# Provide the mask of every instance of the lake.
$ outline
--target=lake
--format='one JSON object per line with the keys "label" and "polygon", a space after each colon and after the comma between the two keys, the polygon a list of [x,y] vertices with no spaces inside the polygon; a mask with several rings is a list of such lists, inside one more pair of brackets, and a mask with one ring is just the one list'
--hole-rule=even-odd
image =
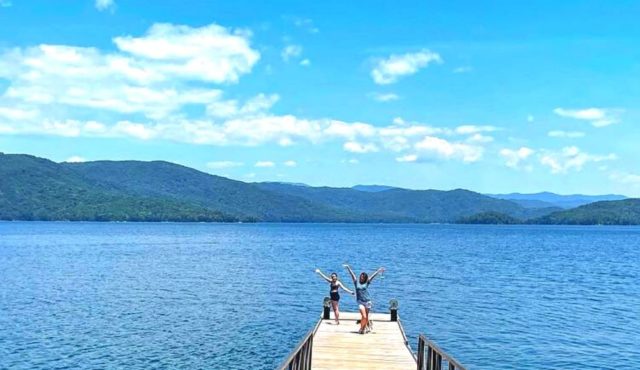
{"label": "lake", "polygon": [[[328,273],[336,271],[345,283],[351,285],[341,264],[349,262],[357,272],[384,266],[388,271],[370,287],[375,310],[387,311],[389,299],[398,298],[400,317],[415,350],[418,333],[425,333],[471,369],[571,369],[640,368],[640,227],[597,227],[335,224],[178,224],[2,222],[0,226],[0,369],[126,368],[131,369],[167,368],[274,369],[318,319],[329,286],[312,272],[317,267]],[[355,300],[343,293],[342,310],[356,310]]]}

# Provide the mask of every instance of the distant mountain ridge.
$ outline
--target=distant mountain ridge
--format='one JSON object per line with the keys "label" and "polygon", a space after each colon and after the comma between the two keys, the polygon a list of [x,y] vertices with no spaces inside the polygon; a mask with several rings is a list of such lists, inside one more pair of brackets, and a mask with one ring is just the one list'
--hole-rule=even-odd
{"label": "distant mountain ridge", "polygon": [[[191,168],[163,161],[144,162],[138,161],[100,161],[80,163],[58,163],[27,155],[0,155],[0,220],[82,220],[105,221],[175,221],[238,222],[393,222],[448,223],[464,220],[470,223],[508,223],[563,220],[560,208],[547,206],[527,207],[510,200],[500,199],[461,189],[447,191],[431,190],[413,190],[375,185],[350,188],[312,187],[304,184],[271,182],[265,183],[247,183],[201,172]],[[630,215],[625,222],[632,220],[634,211],[630,210]]]}
{"label": "distant mountain ridge", "polygon": [[510,200],[529,208],[536,208],[553,206],[563,208],[565,209],[577,207],[591,203],[602,201],[623,200],[628,198],[626,196],[613,194],[601,195],[584,195],[580,194],[562,195],[549,192],[541,192],[539,193],[525,194],[521,193],[499,194],[484,194],[488,196],[500,199]]}
{"label": "distant mountain ridge", "polygon": [[352,187],[352,189],[365,192],[377,192],[389,190],[394,189],[398,189],[400,188],[390,186],[380,185],[356,185]]}

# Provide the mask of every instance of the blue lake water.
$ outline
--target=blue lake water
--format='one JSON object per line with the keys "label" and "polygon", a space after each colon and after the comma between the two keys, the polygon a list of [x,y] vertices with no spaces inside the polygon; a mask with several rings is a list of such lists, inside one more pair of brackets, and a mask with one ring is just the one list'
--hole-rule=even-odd
{"label": "blue lake water", "polygon": [[[126,368],[131,369],[165,368],[272,369],[280,362],[317,319],[329,287],[312,272],[317,266],[327,272],[336,271],[348,283],[342,264],[349,261],[357,271],[386,266],[387,272],[370,286],[375,308],[385,311],[390,298],[400,300],[400,315],[414,348],[420,332],[428,335],[471,369],[571,369],[640,368],[640,227],[553,227],[539,226],[244,224],[0,223],[0,369]],[[354,299],[343,295],[342,310],[355,310]]]}

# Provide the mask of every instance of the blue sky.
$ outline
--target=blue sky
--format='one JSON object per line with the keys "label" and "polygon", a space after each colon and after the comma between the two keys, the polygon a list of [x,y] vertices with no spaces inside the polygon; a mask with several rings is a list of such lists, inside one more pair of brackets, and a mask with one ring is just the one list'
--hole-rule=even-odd
{"label": "blue sky", "polygon": [[390,1],[175,1],[79,0],[71,2],[0,0],[0,152],[33,154],[59,161],[113,159],[166,160],[244,181],[283,181],[334,186],[384,184],[420,189],[465,188],[481,192],[618,193],[640,197],[640,114],[637,107],[640,102],[640,3],[635,1],[538,1],[528,2],[422,1],[398,3]]}

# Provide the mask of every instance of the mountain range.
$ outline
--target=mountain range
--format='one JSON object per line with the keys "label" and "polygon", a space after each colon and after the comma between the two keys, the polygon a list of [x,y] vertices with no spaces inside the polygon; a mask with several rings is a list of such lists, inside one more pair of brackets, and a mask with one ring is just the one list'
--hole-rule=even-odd
{"label": "mountain range", "polygon": [[611,201],[628,199],[625,196],[612,194],[604,195],[585,195],[579,194],[567,195],[563,195],[547,192],[529,194],[516,193],[504,194],[485,194],[494,198],[510,200],[529,208],[559,207],[566,209],[573,208],[592,203],[602,201]]}
{"label": "mountain range", "polygon": [[461,189],[447,191],[433,190],[411,190],[378,185],[349,188],[315,187],[294,183],[247,183],[201,172],[191,168],[163,161],[144,162],[138,161],[101,161],[78,163],[58,163],[29,155],[11,154],[0,154],[0,220],[77,220],[114,221],[299,222],[394,222],[451,223],[476,219],[480,223],[487,223],[483,215],[492,214],[491,223],[507,220],[511,223],[544,221],[552,224],[566,216],[556,203],[548,202],[532,207],[517,202],[523,199],[509,200]]}

